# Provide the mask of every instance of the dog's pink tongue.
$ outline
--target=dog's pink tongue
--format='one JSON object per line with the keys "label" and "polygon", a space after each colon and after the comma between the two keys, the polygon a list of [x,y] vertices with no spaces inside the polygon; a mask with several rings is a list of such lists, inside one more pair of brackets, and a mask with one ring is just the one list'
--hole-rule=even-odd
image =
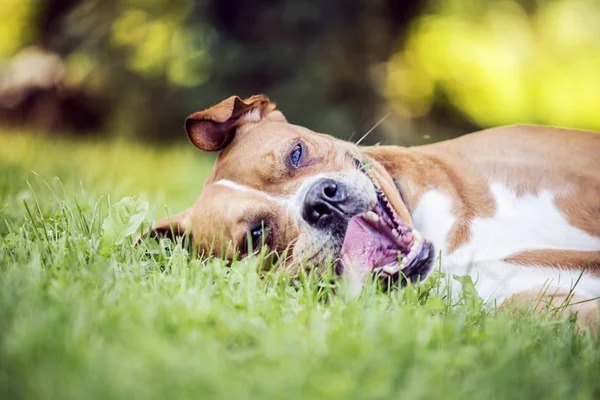
{"label": "dog's pink tongue", "polygon": [[381,244],[380,237],[361,217],[357,216],[350,219],[342,249],[342,260],[344,267],[344,274],[349,274],[355,276],[362,284],[370,273],[375,265],[376,253]]}

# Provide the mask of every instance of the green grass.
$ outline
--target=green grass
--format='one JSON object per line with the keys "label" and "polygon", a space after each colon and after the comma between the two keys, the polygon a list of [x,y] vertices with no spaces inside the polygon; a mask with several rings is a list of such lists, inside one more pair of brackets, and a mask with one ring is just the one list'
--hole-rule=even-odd
{"label": "green grass", "polygon": [[184,209],[195,201],[214,160],[186,146],[158,149],[141,143],[56,141],[15,133],[0,135],[0,399],[209,399],[378,399],[391,398],[414,399],[591,399],[600,397],[600,354],[591,335],[576,335],[573,320],[554,321],[525,314],[514,317],[485,310],[477,297],[469,293],[453,303],[432,284],[385,294],[369,284],[358,299],[348,300],[332,295],[326,286],[310,276],[293,281],[278,273],[267,273],[261,280],[258,258],[234,263],[230,269],[221,260],[193,260],[186,251],[167,242],[151,247],[152,255],[145,254],[146,246],[132,248],[130,236],[119,246],[102,243],[102,226],[110,205],[124,197],[134,195],[150,204],[146,224],[153,218]]}

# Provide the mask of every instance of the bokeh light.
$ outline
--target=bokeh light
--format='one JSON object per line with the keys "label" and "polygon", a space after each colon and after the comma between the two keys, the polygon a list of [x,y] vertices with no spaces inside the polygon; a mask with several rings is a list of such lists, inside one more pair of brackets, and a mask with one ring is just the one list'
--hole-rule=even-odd
{"label": "bokeh light", "polygon": [[251,4],[235,0],[203,1],[132,0],[43,2],[4,0],[0,12],[0,124],[55,134],[81,133],[164,141],[184,139],[180,127],[185,116],[234,94],[245,96],[263,92],[277,102],[290,121],[344,138],[359,138],[384,115],[392,114],[364,143],[417,143],[433,134],[433,139],[452,136],[491,126],[518,123],[537,123],[600,130],[600,3],[593,0],[528,1],[524,0],[431,0],[420,2],[333,0],[316,3],[308,0],[260,1]]}
{"label": "bokeh light", "polygon": [[[427,116],[440,94],[480,127],[519,123],[536,123],[593,129],[600,129],[600,22],[600,3],[588,1],[557,1],[540,4],[539,8],[531,14],[516,2],[478,2],[452,1],[439,8],[437,14],[427,14],[417,19],[408,40],[387,64],[388,75],[382,90],[398,111],[412,117]],[[470,8],[464,3],[472,3]]]}

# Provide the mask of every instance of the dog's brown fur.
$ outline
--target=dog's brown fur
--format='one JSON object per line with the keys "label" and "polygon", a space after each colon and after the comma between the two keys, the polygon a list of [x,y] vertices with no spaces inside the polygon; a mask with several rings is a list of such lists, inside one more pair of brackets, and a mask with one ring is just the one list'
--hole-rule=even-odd
{"label": "dog's brown fur", "polygon": [[[251,224],[258,219],[268,219],[272,225],[271,247],[277,251],[291,250],[290,268],[308,260],[315,264],[324,261],[328,249],[327,240],[308,230],[290,209],[291,200],[303,190],[303,185],[309,178],[322,174],[354,181],[363,179],[352,162],[356,159],[369,164],[370,172],[382,188],[397,213],[409,226],[413,227],[411,215],[426,191],[435,189],[452,198],[452,211],[457,221],[449,235],[447,244],[449,255],[470,240],[472,219],[493,217],[497,207],[489,186],[491,180],[501,182],[520,196],[538,193],[541,189],[556,192],[555,206],[569,223],[595,237],[600,237],[600,135],[581,131],[533,126],[514,126],[491,129],[440,143],[410,148],[387,146],[364,148],[288,123],[285,118],[265,96],[258,95],[245,100],[232,97],[211,108],[191,115],[186,121],[186,130],[193,144],[204,151],[222,150],[196,204],[185,212],[159,222],[154,228],[157,232],[173,228],[180,232],[189,232],[202,252],[227,250],[226,257],[230,257],[245,239]],[[583,269],[600,274],[600,251],[587,251],[547,248],[513,254],[501,261],[514,264],[546,266],[552,268]],[[306,153],[300,168],[290,169],[286,160],[292,150],[300,141],[305,145]],[[583,320],[592,324],[596,323],[596,306],[576,308],[586,314]],[[530,293],[519,293],[515,298],[520,304],[537,298]],[[566,194],[559,194],[568,187]]]}

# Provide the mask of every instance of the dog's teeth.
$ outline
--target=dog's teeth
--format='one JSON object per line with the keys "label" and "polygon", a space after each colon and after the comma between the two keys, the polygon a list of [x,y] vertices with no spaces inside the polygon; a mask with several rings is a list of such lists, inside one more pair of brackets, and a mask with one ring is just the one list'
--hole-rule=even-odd
{"label": "dog's teeth", "polygon": [[412,231],[413,237],[414,237],[416,241],[420,242],[422,241],[422,237],[420,233],[418,231],[414,230]]}
{"label": "dog's teeth", "polygon": [[395,228],[394,230],[393,228],[392,233],[395,237],[399,237],[399,233]]}
{"label": "dog's teeth", "polygon": [[393,274],[397,272],[398,270],[398,266],[392,265],[382,266],[383,271],[389,274]]}
{"label": "dog's teeth", "polygon": [[365,214],[365,218],[373,222],[379,222],[379,217],[375,212],[371,211],[370,211]]}
{"label": "dog's teeth", "polygon": [[416,255],[418,249],[417,246],[413,245],[407,257],[412,260]]}
{"label": "dog's teeth", "polygon": [[411,253],[414,255],[412,256],[416,256],[417,252],[420,250],[420,246],[415,245],[411,250]]}

